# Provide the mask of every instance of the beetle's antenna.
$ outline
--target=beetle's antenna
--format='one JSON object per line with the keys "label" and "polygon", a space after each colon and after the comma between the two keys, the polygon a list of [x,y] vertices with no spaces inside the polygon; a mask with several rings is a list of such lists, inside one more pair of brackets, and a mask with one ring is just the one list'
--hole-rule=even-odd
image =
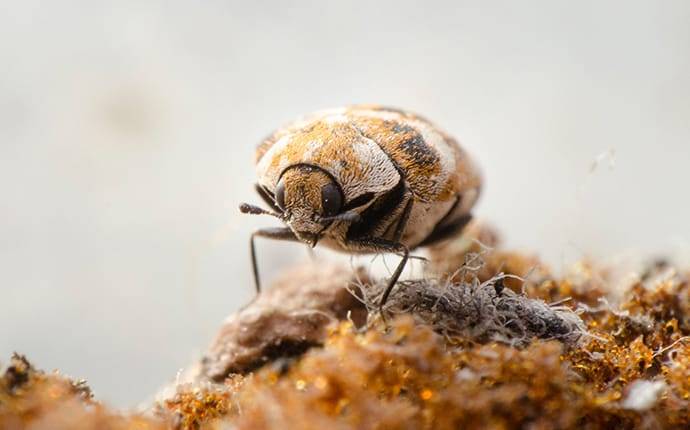
{"label": "beetle's antenna", "polygon": [[246,203],[242,203],[239,208],[242,213],[255,215],[259,215],[263,214],[272,216],[282,220],[283,216],[275,212],[269,211],[264,209],[257,206]]}
{"label": "beetle's antenna", "polygon": [[361,216],[357,212],[353,211],[349,211],[333,216],[320,218],[320,223],[326,223],[334,221],[343,221],[352,223],[357,222],[361,220]]}

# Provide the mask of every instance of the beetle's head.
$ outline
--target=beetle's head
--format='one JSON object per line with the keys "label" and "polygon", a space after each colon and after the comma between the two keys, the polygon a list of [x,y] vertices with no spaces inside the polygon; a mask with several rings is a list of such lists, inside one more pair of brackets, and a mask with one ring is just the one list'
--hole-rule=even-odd
{"label": "beetle's head", "polygon": [[319,168],[307,165],[297,165],[289,168],[282,174],[275,188],[275,192],[269,196],[273,201],[274,208],[278,213],[265,210],[249,204],[241,204],[240,209],[243,213],[258,214],[266,214],[274,216],[286,223],[301,241],[313,247],[334,221],[352,223],[360,220],[359,214],[353,210],[347,210],[344,206],[345,199],[341,188],[330,175]]}
{"label": "beetle's head", "polygon": [[328,227],[341,213],[345,199],[341,188],[331,177],[322,170],[308,165],[301,165],[290,168],[283,173],[275,189],[275,201],[277,205],[283,212],[283,219],[293,231],[300,240],[313,246]]}

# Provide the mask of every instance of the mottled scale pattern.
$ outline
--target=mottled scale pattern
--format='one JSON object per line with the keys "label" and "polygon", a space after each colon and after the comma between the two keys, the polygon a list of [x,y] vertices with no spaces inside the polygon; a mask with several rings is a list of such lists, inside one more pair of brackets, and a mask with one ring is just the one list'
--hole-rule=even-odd
{"label": "mottled scale pattern", "polygon": [[402,242],[412,247],[424,240],[440,222],[452,222],[459,215],[468,213],[478,196],[481,183],[479,172],[454,139],[420,116],[397,109],[371,105],[359,105],[321,111],[304,117],[278,130],[260,144],[256,151],[257,171],[260,184],[270,191],[274,189],[283,172],[290,167],[301,164],[318,166],[330,174],[342,188],[347,202],[366,194],[381,196],[393,189],[403,180],[410,192],[414,202],[408,226]]}
{"label": "mottled scale pattern", "polygon": [[[376,143],[406,174],[406,178],[418,199],[451,198],[454,193],[464,188],[479,186],[479,176],[475,167],[471,164],[455,141],[422,117],[396,109],[369,105],[361,105],[321,111],[304,117],[276,131],[259,145],[256,152],[256,162],[260,162],[266,153],[278,142],[290,143],[290,150],[286,158],[293,162],[317,163],[336,159],[346,164],[356,152],[350,148],[330,148],[325,142],[346,141],[351,145],[361,142],[363,137]],[[272,162],[270,168],[287,166],[278,159]],[[362,171],[352,166],[351,175],[363,175]],[[462,167],[459,175],[456,167]]]}

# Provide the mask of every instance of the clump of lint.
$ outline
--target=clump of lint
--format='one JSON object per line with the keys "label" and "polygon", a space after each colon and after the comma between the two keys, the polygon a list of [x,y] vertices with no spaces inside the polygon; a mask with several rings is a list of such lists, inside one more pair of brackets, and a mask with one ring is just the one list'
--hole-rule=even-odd
{"label": "clump of lint", "polygon": [[[557,339],[568,345],[575,345],[586,332],[585,325],[579,316],[569,308],[558,303],[548,304],[542,300],[528,297],[503,287],[504,280],[511,275],[500,273],[483,283],[470,271],[465,271],[464,276],[445,279],[430,278],[402,281],[397,284],[381,312],[385,318],[400,314],[410,314],[420,322],[430,325],[438,332],[450,337],[461,337],[480,342],[496,340],[519,346],[527,345],[533,339]],[[370,323],[378,316],[376,311],[378,300],[385,287],[381,282],[361,289],[364,301],[369,309]],[[461,279],[456,281],[447,279]]]}

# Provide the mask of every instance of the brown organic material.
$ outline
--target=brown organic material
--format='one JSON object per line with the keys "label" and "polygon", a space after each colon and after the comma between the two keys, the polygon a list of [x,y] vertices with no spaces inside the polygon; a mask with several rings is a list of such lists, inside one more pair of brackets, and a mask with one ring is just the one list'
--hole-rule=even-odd
{"label": "brown organic material", "polygon": [[329,323],[348,318],[362,325],[366,317],[366,310],[361,302],[349,292],[348,287],[357,280],[351,271],[340,266],[320,263],[300,266],[290,271],[277,280],[272,288],[259,296],[251,303],[225,321],[210,349],[202,361],[202,374],[214,381],[222,381],[228,374],[249,372],[273,360],[298,356],[313,346],[321,345],[326,338],[326,327]]}
{"label": "brown organic material", "polygon": [[[320,263],[299,267],[287,273],[269,290],[226,321],[206,357],[194,367],[195,377],[176,387],[155,406],[153,417],[117,414],[96,403],[83,383],[75,383],[59,375],[36,371],[25,359],[16,355],[0,380],[0,428],[77,429],[113,428],[118,429],[451,429],[530,429],[690,428],[690,276],[667,263],[653,263],[625,285],[613,280],[608,271],[591,262],[578,263],[562,277],[554,277],[547,268],[531,268],[536,259],[518,253],[488,248],[470,240],[469,247],[451,243],[441,244],[431,255],[431,268],[450,268],[451,279],[435,276],[398,283],[384,309],[385,321],[381,319],[376,305],[383,284],[362,278],[350,269]],[[496,238],[480,228],[475,235],[497,246]]]}

